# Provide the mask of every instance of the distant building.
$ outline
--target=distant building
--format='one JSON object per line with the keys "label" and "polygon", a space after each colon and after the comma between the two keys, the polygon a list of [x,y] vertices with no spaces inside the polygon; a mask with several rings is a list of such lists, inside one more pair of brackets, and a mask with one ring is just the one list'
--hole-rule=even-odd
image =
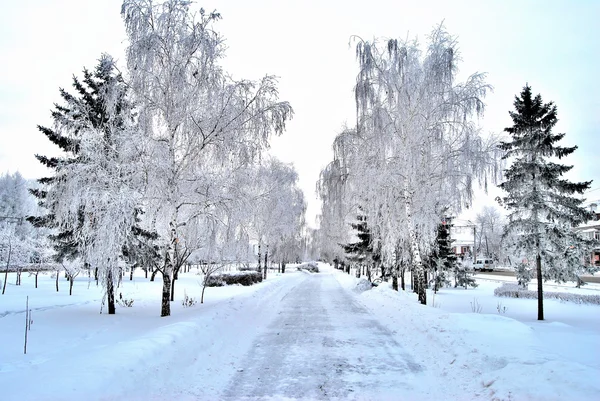
{"label": "distant building", "polygon": [[[586,203],[585,207],[589,209],[594,215],[593,219],[573,229],[574,230],[589,238],[592,238],[600,241],[600,213],[598,207],[600,204],[600,200],[596,200],[594,201]],[[600,248],[597,248],[592,251],[590,262],[596,265],[600,265]]]}
{"label": "distant building", "polygon": [[452,219],[452,225],[450,230],[450,234],[452,241],[453,250],[460,260],[472,260],[473,256],[474,236],[474,224],[470,221],[458,219]]}

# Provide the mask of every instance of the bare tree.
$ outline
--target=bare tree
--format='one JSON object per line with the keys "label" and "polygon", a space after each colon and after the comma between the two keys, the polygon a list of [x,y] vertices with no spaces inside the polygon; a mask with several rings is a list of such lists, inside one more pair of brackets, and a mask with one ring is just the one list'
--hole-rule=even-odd
{"label": "bare tree", "polygon": [[500,261],[501,250],[502,234],[504,229],[505,221],[504,217],[497,207],[485,205],[481,213],[477,214],[475,221],[477,225],[478,254],[483,252],[488,257]]}

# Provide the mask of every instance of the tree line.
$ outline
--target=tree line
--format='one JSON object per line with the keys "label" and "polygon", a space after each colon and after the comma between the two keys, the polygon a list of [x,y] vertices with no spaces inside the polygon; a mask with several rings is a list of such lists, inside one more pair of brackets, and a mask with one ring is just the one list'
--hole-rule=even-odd
{"label": "tree line", "polygon": [[508,221],[502,229],[497,211],[486,209],[473,226],[481,228],[475,245],[498,258],[511,260],[521,283],[527,284],[536,273],[538,278],[539,319],[543,319],[543,280],[577,280],[579,274],[597,271],[598,267],[590,263],[590,254],[596,243],[573,229],[594,217],[583,205],[582,195],[592,182],[572,183],[561,176],[572,168],[555,162],[577,149],[556,145],[565,135],[551,132],[557,121],[555,104],[543,102],[540,95],[534,96],[528,84],[514,100],[515,111],[509,112],[514,125],[503,130],[505,135],[483,135],[476,119],[485,111],[485,96],[492,89],[484,73],[474,73],[459,82],[458,73],[460,59],[457,40],[441,25],[433,29],[423,50],[415,38],[366,41],[354,36],[358,72],[354,89],[356,121],[336,136],[333,143],[333,159],[321,172],[317,190],[322,202],[320,225],[314,240],[323,258],[337,264],[353,264],[361,267],[371,280],[371,270],[392,278],[395,289],[399,276],[404,289],[404,273],[407,268],[412,272],[414,288],[420,303],[427,304],[426,288],[432,284],[435,290],[450,283],[453,272],[455,286],[475,284],[463,265],[457,262],[448,234],[453,218],[472,204],[475,184],[487,190],[490,185],[499,185],[506,193],[498,202],[508,210]]}
{"label": "tree line", "polygon": [[256,259],[249,243],[256,240],[278,262],[296,260],[302,243],[301,233],[304,222],[305,200],[297,185],[298,175],[293,167],[266,154],[271,137],[282,134],[293,113],[292,105],[279,99],[276,77],[267,75],[257,81],[233,79],[220,65],[225,53],[224,39],[216,29],[220,14],[194,9],[190,1],[173,0],[157,3],[147,0],[124,0],[121,11],[127,34],[126,66],[119,66],[109,54],[103,54],[93,70],[84,69],[82,79],[74,75],[71,92],[60,88],[61,103],[54,106],[51,127],[38,126],[39,130],[63,152],[57,157],[35,156],[53,173],[38,180],[40,186],[30,189],[45,212],[27,219],[34,226],[48,231],[54,260],[65,266],[75,264],[93,272],[105,289],[108,312],[115,313],[115,287],[124,266],[131,269],[139,267],[161,274],[163,283],[161,316],[169,316],[174,282],[182,266],[191,261],[247,261]]}

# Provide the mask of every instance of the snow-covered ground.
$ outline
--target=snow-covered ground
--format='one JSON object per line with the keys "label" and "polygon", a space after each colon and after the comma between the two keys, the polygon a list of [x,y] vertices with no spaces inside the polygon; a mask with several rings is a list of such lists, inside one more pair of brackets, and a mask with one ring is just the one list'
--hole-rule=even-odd
{"label": "snow-covered ground", "polygon": [[[501,284],[494,277],[478,274],[478,289],[444,289],[429,299],[434,307],[419,305],[411,292],[393,292],[386,283],[368,291],[362,281],[320,264],[322,273],[312,274],[290,270],[283,275],[271,274],[267,281],[251,287],[232,286],[206,289],[205,302],[186,309],[180,304],[184,293],[199,300],[201,279],[194,272],[182,274],[176,284],[176,297],[170,318],[159,318],[161,281],[153,283],[138,275],[130,282],[126,276],[118,293],[135,300],[132,308],[118,307],[116,315],[99,314],[101,291],[84,276],[77,279],[72,296],[68,296],[68,283],[61,278],[61,291],[56,294],[52,277],[40,277],[40,288],[33,289],[33,279],[23,275],[23,286],[14,286],[11,275],[5,296],[0,296],[0,386],[3,400],[135,400],[300,399],[369,399],[594,400],[600,398],[600,306],[545,301],[546,321],[536,322],[536,300],[495,298],[492,290]],[[23,355],[26,295],[33,311],[27,353]],[[560,287],[564,290],[598,293],[598,288],[572,289]],[[482,313],[471,311],[476,298]]]}

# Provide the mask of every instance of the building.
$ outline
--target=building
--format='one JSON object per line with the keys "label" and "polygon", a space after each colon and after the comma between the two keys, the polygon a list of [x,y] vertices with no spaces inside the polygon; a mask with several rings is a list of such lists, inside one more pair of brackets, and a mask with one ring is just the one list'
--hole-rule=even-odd
{"label": "building", "polygon": [[450,234],[452,241],[452,246],[455,253],[458,256],[459,260],[472,260],[473,256],[473,248],[475,241],[475,236],[474,234],[475,226],[471,221],[459,219],[452,219],[452,224]]}
{"label": "building", "polygon": [[[600,213],[598,209],[598,205],[600,205],[600,200],[594,200],[596,201],[587,202],[585,207],[589,209],[594,215],[593,219],[573,229],[576,231],[580,233],[586,237],[600,241]],[[600,267],[600,247],[593,250],[590,260],[590,262]]]}

